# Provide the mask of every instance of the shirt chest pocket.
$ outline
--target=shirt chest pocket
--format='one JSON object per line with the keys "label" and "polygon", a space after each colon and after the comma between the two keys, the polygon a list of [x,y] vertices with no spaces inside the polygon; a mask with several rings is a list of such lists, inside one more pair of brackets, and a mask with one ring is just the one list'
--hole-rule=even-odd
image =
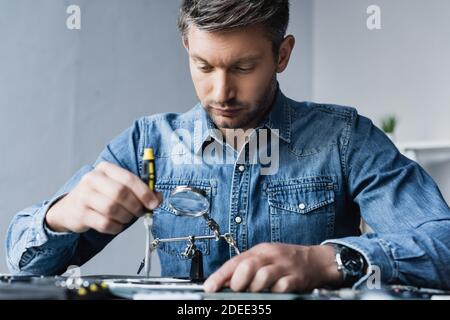
{"label": "shirt chest pocket", "polygon": [[279,182],[275,182],[267,184],[267,195],[269,210],[271,233],[271,241],[307,245],[312,245],[319,244],[332,236],[334,231],[335,209],[335,192],[334,194],[335,185],[332,178],[324,177],[314,177],[316,178],[300,179]]}
{"label": "shirt chest pocket", "polygon": [[[203,217],[179,216],[169,204],[170,193],[176,188],[180,186],[187,186],[196,188],[204,191],[211,206],[216,190],[214,180],[196,180],[174,179],[158,179],[159,181],[156,185],[156,189],[163,194],[164,199],[160,207],[154,211],[153,229],[152,230],[154,238],[163,239],[175,238],[193,236],[200,236],[212,234]],[[171,242],[160,242],[157,248],[175,258],[185,259],[183,253],[188,245],[188,241],[175,241]],[[209,240],[198,240],[194,242],[197,248],[204,255],[210,255],[210,245]]]}

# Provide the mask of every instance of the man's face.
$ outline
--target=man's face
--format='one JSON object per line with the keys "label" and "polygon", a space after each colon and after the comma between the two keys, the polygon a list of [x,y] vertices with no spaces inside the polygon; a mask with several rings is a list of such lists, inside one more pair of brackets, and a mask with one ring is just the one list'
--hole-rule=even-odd
{"label": "man's face", "polygon": [[259,26],[249,27],[228,32],[206,32],[190,26],[185,45],[189,53],[191,74],[198,98],[218,128],[237,128],[248,129],[257,126],[266,113],[272,102],[276,87],[276,75],[278,67],[272,48],[272,42],[264,35],[265,29]]}

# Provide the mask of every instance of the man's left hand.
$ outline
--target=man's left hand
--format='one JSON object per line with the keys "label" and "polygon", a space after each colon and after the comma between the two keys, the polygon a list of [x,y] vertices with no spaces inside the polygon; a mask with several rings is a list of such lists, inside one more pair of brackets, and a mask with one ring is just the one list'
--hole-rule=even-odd
{"label": "man's left hand", "polygon": [[208,278],[205,284],[205,292],[215,292],[228,285],[233,291],[246,291],[257,292],[267,289],[271,291],[280,293],[289,292],[301,292],[310,291],[316,288],[327,285],[338,285],[342,280],[342,274],[338,271],[335,259],[335,249],[330,245],[304,246],[298,245],[264,243],[258,245],[226,262],[223,266]]}

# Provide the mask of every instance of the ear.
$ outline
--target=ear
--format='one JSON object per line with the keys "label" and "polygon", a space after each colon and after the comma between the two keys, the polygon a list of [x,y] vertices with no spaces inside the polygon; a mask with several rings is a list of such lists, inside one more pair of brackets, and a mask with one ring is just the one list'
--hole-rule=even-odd
{"label": "ear", "polygon": [[277,69],[277,73],[281,73],[286,69],[290,59],[290,57],[295,45],[295,37],[291,35],[288,35],[283,41],[280,46],[279,53]]}
{"label": "ear", "polygon": [[182,42],[183,46],[186,50],[187,51],[189,52],[189,44],[187,36],[183,36],[182,38]]}

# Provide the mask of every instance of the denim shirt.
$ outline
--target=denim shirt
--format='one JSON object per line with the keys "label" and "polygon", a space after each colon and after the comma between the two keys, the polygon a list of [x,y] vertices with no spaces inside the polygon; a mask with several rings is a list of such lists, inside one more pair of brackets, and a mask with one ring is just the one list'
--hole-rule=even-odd
{"label": "denim shirt", "polygon": [[[234,150],[214,129],[214,125],[200,103],[187,113],[165,113],[141,118],[106,146],[94,164],[82,168],[50,199],[19,212],[10,224],[6,241],[8,267],[13,274],[51,275],[62,273],[70,265],[82,265],[107,245],[115,237],[90,230],[81,234],[51,232],[44,223],[46,213],[50,206],[76,186],[82,176],[93,169],[100,161],[107,161],[125,168],[144,180],[142,159],[144,148],[152,147],[155,151],[157,180],[156,189],[164,194],[164,201],[154,213],[153,236],[159,238],[212,234],[204,219],[177,215],[168,203],[169,193],[178,186],[190,186],[204,190],[210,203],[209,214],[219,225],[222,233],[229,232],[235,239],[239,250],[244,251],[262,242],[278,242],[310,246],[328,243],[340,243],[359,251],[364,257],[371,273],[376,267],[383,282],[450,289],[450,210],[433,180],[418,164],[402,155],[388,138],[368,119],[359,115],[354,108],[294,101],[286,97],[278,90],[272,110],[240,152]],[[183,242],[161,243],[158,249],[163,276],[189,276],[190,262],[181,255],[187,244]],[[211,274],[235,254],[224,241],[203,240],[197,242],[197,248],[202,251],[205,276]],[[271,163],[272,168],[263,172],[267,165],[252,160],[250,156],[242,157],[254,137],[264,130],[277,143],[269,143],[268,151],[279,157]],[[374,231],[361,235],[359,226],[361,217]],[[367,274],[359,283],[367,279]]]}

